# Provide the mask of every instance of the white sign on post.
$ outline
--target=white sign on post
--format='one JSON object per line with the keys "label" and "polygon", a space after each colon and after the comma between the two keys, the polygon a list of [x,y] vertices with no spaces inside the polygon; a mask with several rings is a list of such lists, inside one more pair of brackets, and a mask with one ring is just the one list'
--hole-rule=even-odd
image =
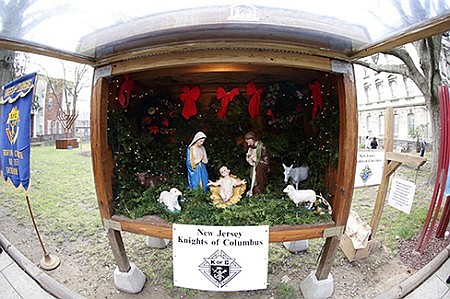
{"label": "white sign on post", "polygon": [[370,150],[366,151],[358,151],[357,155],[356,166],[355,180],[354,187],[359,187],[379,185],[382,179],[385,155],[385,151],[375,151]]}
{"label": "white sign on post", "polygon": [[394,178],[392,182],[391,190],[390,191],[388,201],[389,205],[396,208],[405,213],[409,214],[411,210],[415,192],[416,185],[414,183],[398,178]]}
{"label": "white sign on post", "polygon": [[173,244],[173,264],[174,286],[210,291],[232,291],[255,290],[267,288],[268,247],[269,243],[269,226],[206,226],[173,224],[172,240]]}

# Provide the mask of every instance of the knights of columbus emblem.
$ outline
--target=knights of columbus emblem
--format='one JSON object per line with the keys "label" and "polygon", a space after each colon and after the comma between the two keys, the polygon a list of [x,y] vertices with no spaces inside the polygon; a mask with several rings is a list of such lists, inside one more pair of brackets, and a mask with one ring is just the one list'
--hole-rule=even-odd
{"label": "knights of columbus emblem", "polygon": [[199,271],[215,285],[219,288],[221,288],[234,278],[235,276],[241,272],[241,268],[235,261],[235,259],[231,258],[225,253],[221,250],[217,250],[217,251],[207,258],[199,265]]}
{"label": "knights of columbus emblem", "polygon": [[17,107],[13,107],[8,115],[8,118],[6,122],[8,126],[6,129],[6,133],[9,140],[11,144],[15,143],[19,134],[19,128],[18,124],[20,120],[19,117],[19,111]]}

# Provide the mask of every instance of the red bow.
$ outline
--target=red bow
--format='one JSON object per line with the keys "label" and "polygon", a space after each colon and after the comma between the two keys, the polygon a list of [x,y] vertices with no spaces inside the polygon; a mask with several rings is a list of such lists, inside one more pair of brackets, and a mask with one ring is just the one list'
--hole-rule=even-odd
{"label": "red bow", "polygon": [[127,107],[129,103],[129,99],[131,92],[134,87],[134,82],[127,73],[124,76],[124,80],[120,86],[119,91],[118,100],[122,107],[122,108],[126,108]]}
{"label": "red bow", "polygon": [[261,99],[261,94],[264,92],[265,88],[263,87],[256,89],[254,82],[249,82],[246,87],[246,92],[248,96],[251,96],[248,107],[248,110],[252,119],[260,113],[261,104],[260,97]]}
{"label": "red bow", "polygon": [[221,100],[221,107],[217,113],[219,118],[221,119],[225,119],[227,111],[228,106],[234,97],[235,96],[239,94],[239,92],[238,88],[235,88],[230,91],[231,92],[227,92],[221,87],[220,86],[217,90],[216,94],[216,98],[220,100]]}
{"label": "red bow", "polygon": [[188,86],[187,85],[181,88],[182,94],[180,94],[180,100],[185,103],[184,104],[182,112],[182,116],[187,120],[192,116],[194,116],[197,112],[196,102],[198,99],[200,95],[200,89],[197,85],[190,90]]}
{"label": "red bow", "polygon": [[312,84],[308,84],[310,89],[312,93],[313,102],[312,121],[314,124],[314,120],[316,116],[322,108],[322,100],[321,87],[321,83],[317,80]]}

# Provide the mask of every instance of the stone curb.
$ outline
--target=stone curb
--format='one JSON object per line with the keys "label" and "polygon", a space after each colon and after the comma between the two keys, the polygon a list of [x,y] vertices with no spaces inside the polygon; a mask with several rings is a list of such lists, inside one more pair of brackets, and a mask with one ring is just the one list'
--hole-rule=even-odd
{"label": "stone curb", "polygon": [[21,268],[46,291],[52,295],[58,298],[65,299],[83,299],[86,298],[76,293],[55,280],[45,273],[38,267],[31,262],[18,250],[0,233],[0,245],[10,256],[17,264]]}
{"label": "stone curb", "polygon": [[384,299],[399,298],[403,298],[424,282],[428,278],[436,272],[445,262],[450,256],[450,245],[449,245],[443,250],[427,264],[407,279],[399,284],[399,285],[375,297],[375,299]]}

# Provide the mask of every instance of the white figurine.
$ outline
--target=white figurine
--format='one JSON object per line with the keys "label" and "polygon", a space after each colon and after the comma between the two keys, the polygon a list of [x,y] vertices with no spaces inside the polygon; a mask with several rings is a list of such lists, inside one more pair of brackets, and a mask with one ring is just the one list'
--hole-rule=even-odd
{"label": "white figurine", "polygon": [[296,188],[294,189],[298,190],[298,186],[299,182],[306,180],[308,177],[309,167],[307,166],[293,167],[293,163],[291,166],[286,166],[283,162],[284,174],[284,180],[286,184],[290,181],[293,185],[294,184]]}
{"label": "white figurine", "polygon": [[305,202],[309,202],[310,204],[307,209],[311,209],[314,204],[316,200],[316,195],[315,191],[310,189],[304,190],[295,190],[294,186],[290,185],[289,185],[282,191],[287,194],[290,199],[298,206],[299,203]]}
{"label": "white figurine", "polygon": [[180,191],[176,188],[171,188],[170,191],[162,191],[159,198],[159,202],[164,204],[169,210],[173,212],[175,209],[179,211],[181,210],[181,208],[178,201],[178,197],[182,195],[182,192]]}
{"label": "white figurine", "polygon": [[230,200],[233,195],[233,188],[237,186],[240,186],[247,183],[246,182],[245,180],[238,180],[230,175],[230,171],[226,166],[222,166],[219,170],[220,174],[221,174],[221,178],[216,182],[209,181],[208,186],[216,186],[214,187],[220,186],[219,194],[223,201],[227,201]]}

